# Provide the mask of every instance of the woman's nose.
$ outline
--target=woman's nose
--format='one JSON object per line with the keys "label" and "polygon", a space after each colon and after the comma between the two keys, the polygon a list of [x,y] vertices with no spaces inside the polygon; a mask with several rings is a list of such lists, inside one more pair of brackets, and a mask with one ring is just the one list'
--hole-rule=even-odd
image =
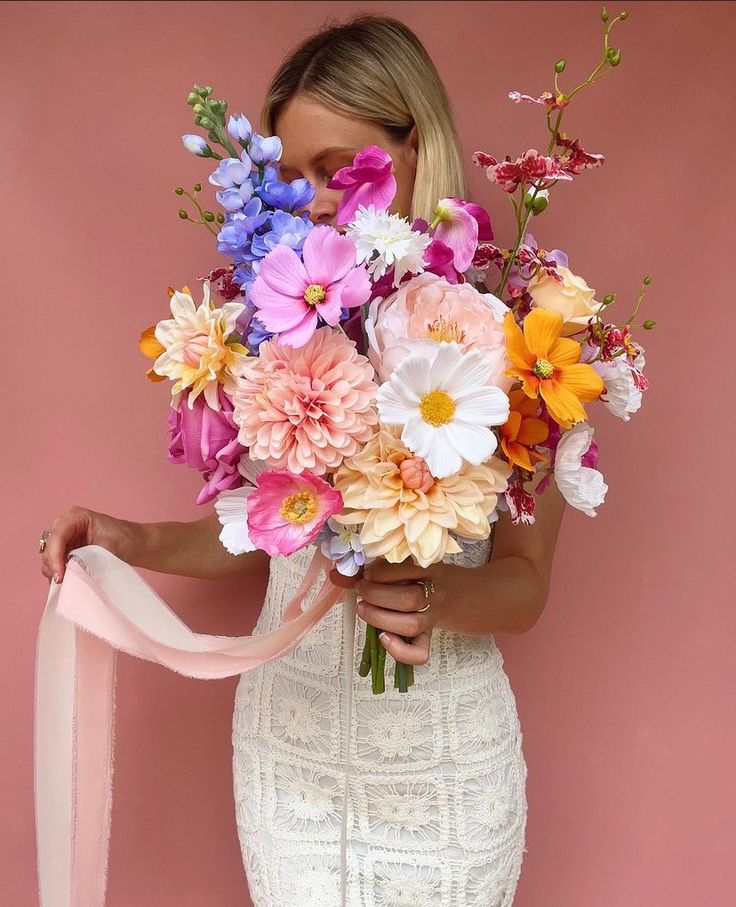
{"label": "woman's nose", "polygon": [[339,200],[341,194],[339,190],[333,190],[322,188],[317,188],[314,199],[309,207],[310,213],[310,220],[315,224],[322,224],[335,225]]}

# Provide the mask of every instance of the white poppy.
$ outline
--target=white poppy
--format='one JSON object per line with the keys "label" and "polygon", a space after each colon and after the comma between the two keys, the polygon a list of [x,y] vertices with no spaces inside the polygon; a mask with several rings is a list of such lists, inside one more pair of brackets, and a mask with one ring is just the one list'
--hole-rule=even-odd
{"label": "white poppy", "polygon": [[459,471],[464,461],[478,466],[489,459],[497,447],[497,439],[489,427],[504,424],[509,417],[509,399],[503,391],[487,384],[493,366],[481,352],[474,350],[464,353],[458,343],[442,343],[437,345],[434,359],[413,353],[401,361],[388,380],[379,389],[377,405],[381,422],[386,425],[403,426],[402,440],[413,453],[424,458],[433,477],[445,478]]}
{"label": "white poppy", "polygon": [[249,532],[247,511],[246,504],[248,496],[255,490],[255,486],[243,486],[239,488],[223,491],[219,493],[214,503],[218,518],[223,528],[220,533],[219,539],[230,554],[237,555],[256,550],[256,546],[251,540]]}
{"label": "white poppy", "polygon": [[594,429],[587,423],[579,423],[563,433],[555,454],[554,478],[563,496],[570,505],[592,517],[596,517],[596,507],[603,503],[608,488],[601,473],[595,469],[581,465],[582,458],[589,449],[594,436]]}

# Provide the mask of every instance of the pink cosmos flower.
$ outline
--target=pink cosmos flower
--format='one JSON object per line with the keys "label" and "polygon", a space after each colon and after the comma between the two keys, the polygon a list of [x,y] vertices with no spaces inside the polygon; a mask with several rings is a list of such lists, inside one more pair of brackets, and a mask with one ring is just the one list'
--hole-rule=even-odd
{"label": "pink cosmos flower", "polygon": [[563,133],[557,137],[556,144],[567,149],[561,160],[561,166],[566,172],[576,175],[586,169],[590,169],[601,166],[605,159],[603,154],[589,153],[582,147],[577,139],[569,139],[565,133]]}
{"label": "pink cosmos flower", "polygon": [[198,395],[191,409],[182,398],[179,402],[179,406],[170,410],[168,422],[170,441],[168,452],[169,461],[176,464],[184,464],[202,472],[205,483],[196,500],[197,505],[211,502],[221,491],[241,486],[244,480],[238,469],[238,463],[246,451],[237,440],[238,428],[233,418],[233,404],[220,387],[219,392],[220,411],[216,411],[207,404],[202,395]]}
{"label": "pink cosmos flower", "polygon": [[262,472],[259,476],[257,488],[248,497],[246,503],[249,536],[252,542],[271,556],[291,554],[312,542],[330,517],[340,512],[343,507],[342,495],[324,480],[310,474],[294,475],[286,470]]}
{"label": "pink cosmos flower", "polygon": [[371,290],[370,279],[365,266],[356,266],[355,243],[327,225],[314,227],[304,243],[302,260],[294,250],[284,245],[276,246],[262,261],[260,271],[251,289],[251,300],[258,309],[258,321],[270,332],[278,334],[278,343],[301,347],[308,342],[317,328],[320,320],[332,327],[338,323],[342,309],[359,306],[369,299]]}
{"label": "pink cosmos flower", "polygon": [[445,198],[440,200],[434,212],[435,217],[431,225],[434,238],[452,250],[453,254],[453,263],[456,270],[461,273],[468,269],[473,259],[479,240],[491,240],[493,235],[489,214],[479,206],[457,198]]}
{"label": "pink cosmos flower", "polygon": [[351,166],[339,169],[328,184],[326,188],[343,190],[343,195],[338,208],[337,221],[339,225],[349,223],[354,217],[358,206],[373,207],[377,212],[387,209],[395,197],[397,186],[393,171],[393,161],[385,150],[375,145],[371,145],[359,152],[355,157]]}
{"label": "pink cosmos flower", "polygon": [[325,327],[317,330],[305,346],[297,349],[271,341],[261,343],[258,357],[249,358],[243,365],[233,392],[234,417],[240,427],[239,440],[249,450],[252,457],[278,469],[285,468],[296,474],[306,471],[322,475],[337,468],[345,458],[356,455],[372,434],[377,420],[375,405],[378,389],[372,379],[373,370],[367,358],[357,353],[354,343],[342,334]]}
{"label": "pink cosmos flower", "polygon": [[483,152],[475,152],[473,156],[474,163],[485,170],[487,178],[491,181],[496,183],[505,191],[510,193],[515,192],[520,183],[529,183],[540,179],[551,180],[572,180],[572,175],[564,170],[559,159],[555,156],[551,157],[540,155],[536,149],[530,149],[514,162],[508,156],[502,161],[497,161],[494,157]]}

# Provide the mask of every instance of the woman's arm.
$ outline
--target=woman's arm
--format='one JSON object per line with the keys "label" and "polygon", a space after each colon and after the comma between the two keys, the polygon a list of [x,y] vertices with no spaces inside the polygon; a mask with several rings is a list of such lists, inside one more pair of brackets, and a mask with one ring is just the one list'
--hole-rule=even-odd
{"label": "woman's arm", "polygon": [[[441,563],[425,569],[419,568],[409,561],[394,565],[379,561],[367,567],[357,585],[358,595],[363,599],[357,612],[366,622],[388,632],[382,640],[390,654],[397,660],[412,664],[422,664],[428,660],[431,630],[436,626],[467,635],[483,635],[501,633],[518,634],[527,631],[536,623],[547,601],[554,553],[566,502],[552,481],[544,494],[537,499],[534,525],[513,525],[508,513],[502,513],[498,521],[492,558],[489,563],[479,567],[467,568]],[[434,581],[435,588],[428,611],[419,612],[425,603],[422,587],[415,581],[428,577]],[[412,637],[408,643],[400,637]]]}
{"label": "woman's arm", "polygon": [[216,512],[199,520],[191,522],[162,522],[133,524],[133,539],[129,561],[132,565],[163,573],[184,575],[201,578],[215,578],[233,575],[254,575],[266,569],[269,561],[268,555],[259,550],[238,555],[231,555],[224,547],[218,537],[222,528]]}
{"label": "woman's arm", "polygon": [[214,578],[232,575],[255,575],[267,569],[268,557],[263,552],[257,551],[234,556],[225,549],[219,539],[221,526],[216,512],[193,522],[167,522],[141,523],[124,520],[75,505],[55,519],[42,556],[41,571],[49,579],[54,578],[60,583],[63,579],[68,551],[88,545],[98,545],[105,548],[129,564],[159,572],[205,578]]}

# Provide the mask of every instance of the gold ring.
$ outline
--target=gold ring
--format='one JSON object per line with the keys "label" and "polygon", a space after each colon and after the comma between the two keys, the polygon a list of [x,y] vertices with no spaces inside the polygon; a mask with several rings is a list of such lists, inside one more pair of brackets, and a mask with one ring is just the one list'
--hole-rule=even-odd
{"label": "gold ring", "polygon": [[421,613],[427,611],[431,606],[430,596],[435,592],[435,586],[433,581],[431,578],[427,578],[416,581],[423,589],[426,604],[423,608],[417,609],[417,613]]}
{"label": "gold ring", "polygon": [[42,534],[39,540],[39,553],[43,553],[45,551],[47,544],[47,537],[51,534],[51,530],[45,529]]}

